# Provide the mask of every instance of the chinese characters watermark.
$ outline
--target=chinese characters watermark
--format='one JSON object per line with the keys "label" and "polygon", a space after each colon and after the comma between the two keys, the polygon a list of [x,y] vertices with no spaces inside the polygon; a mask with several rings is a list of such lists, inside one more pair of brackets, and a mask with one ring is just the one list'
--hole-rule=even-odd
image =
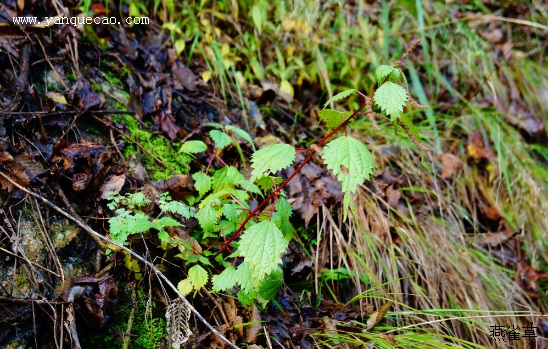
{"label": "chinese characters watermark", "polygon": [[506,341],[510,342],[515,341],[519,341],[521,337],[530,340],[537,337],[536,332],[537,327],[531,326],[522,326],[523,331],[522,333],[517,331],[521,328],[520,327],[514,326],[510,327],[506,327],[499,325],[491,325],[490,337],[497,341]]}

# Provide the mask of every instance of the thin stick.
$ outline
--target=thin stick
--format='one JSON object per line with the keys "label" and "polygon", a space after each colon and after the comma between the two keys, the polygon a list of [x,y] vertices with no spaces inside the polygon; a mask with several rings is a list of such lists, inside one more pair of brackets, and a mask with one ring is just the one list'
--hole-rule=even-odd
{"label": "thin stick", "polygon": [[176,286],[152,263],[141,256],[132,250],[100,234],[83,222],[80,221],[48,200],[42,196],[21,186],[1,171],[0,176],[22,191],[40,200],[52,208],[60,214],[69,219],[86,231],[92,235],[119,249],[128,253],[151,269],[158,277],[160,279],[168,285],[202,323],[231,348],[236,349],[240,349],[232,343],[220,333],[210,324],[207,321],[178,290]]}

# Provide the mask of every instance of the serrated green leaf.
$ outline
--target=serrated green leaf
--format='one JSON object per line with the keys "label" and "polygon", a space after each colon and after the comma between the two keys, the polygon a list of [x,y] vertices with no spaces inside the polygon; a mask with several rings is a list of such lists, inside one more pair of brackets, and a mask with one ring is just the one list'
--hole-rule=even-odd
{"label": "serrated green leaf", "polygon": [[326,165],[342,184],[342,192],[354,193],[358,185],[361,185],[365,179],[368,179],[372,172],[373,164],[372,156],[363,143],[353,137],[347,136],[342,136],[327,144],[328,145],[324,148],[322,157]]}
{"label": "serrated green leaf", "polygon": [[217,292],[232,289],[237,283],[236,269],[230,265],[220,274],[212,277],[213,291]]}
{"label": "serrated green leaf", "polygon": [[208,175],[203,172],[197,172],[192,175],[192,177],[195,182],[194,186],[198,191],[199,195],[202,196],[210,190],[212,185],[212,179]]}
{"label": "serrated green leaf", "polygon": [[130,233],[134,234],[141,233],[145,232],[154,227],[154,225],[149,220],[148,216],[144,213],[139,211],[140,212],[135,212],[133,216],[133,219],[130,219],[128,223],[129,223],[127,228]]}
{"label": "serrated green leaf", "polygon": [[240,212],[242,212],[238,210],[238,206],[237,206],[233,204],[227,204],[223,205],[222,210],[223,214],[229,221],[236,222],[239,220]]}
{"label": "serrated green leaf", "polygon": [[407,91],[403,87],[392,82],[388,81],[382,85],[377,89],[373,98],[376,104],[386,115],[390,115],[394,114],[398,115],[403,112],[403,106],[406,105],[408,98]]}
{"label": "serrated green leaf", "polygon": [[277,199],[276,206],[276,212],[280,215],[280,219],[282,220],[286,220],[288,221],[292,214],[293,213],[291,205],[287,200],[287,199],[281,197]]}
{"label": "serrated green leaf", "polygon": [[390,75],[394,69],[392,66],[385,65],[381,65],[376,69],[375,74],[378,84],[381,85],[384,81],[386,78],[386,77]]}
{"label": "serrated green leaf", "polygon": [[324,104],[323,109],[325,109],[327,105],[331,104],[332,103],[345,98],[349,96],[353,93],[357,91],[356,89],[351,89],[344,91],[332,97]]}
{"label": "serrated green leaf", "polygon": [[245,230],[240,239],[238,250],[241,256],[243,256],[245,264],[249,265],[251,272],[251,276],[256,279],[262,279],[264,275],[270,274],[282,261],[280,255],[288,248],[288,243],[279,229],[273,221],[262,221]]}
{"label": "serrated green leaf", "polygon": [[343,220],[346,221],[348,214],[348,208],[354,215],[354,217],[357,217],[357,211],[353,200],[352,193],[346,192],[348,193],[344,193],[343,206]]}
{"label": "serrated green leaf", "polygon": [[250,265],[244,261],[244,263],[240,264],[236,270],[236,274],[237,283],[243,290],[247,292],[252,291],[258,281],[257,278],[253,277]]}
{"label": "serrated green leaf", "polygon": [[[401,70],[399,69],[392,69],[394,70],[390,73],[389,80],[396,83],[400,80],[400,74]],[[403,76],[402,74],[401,76]]]}
{"label": "serrated green leaf", "polygon": [[192,208],[179,201],[166,201],[161,199],[159,203],[159,206],[162,211],[166,212],[175,213],[180,215],[186,219],[188,219],[192,217],[195,217],[195,214]]}
{"label": "serrated green leaf", "polygon": [[279,184],[283,182],[283,180],[281,177],[267,176],[263,176],[256,181],[256,182],[259,187],[264,191],[270,190],[274,187],[274,183]]}
{"label": "serrated green leaf", "polygon": [[255,178],[259,178],[265,174],[273,174],[291,165],[295,159],[296,153],[295,148],[288,144],[274,144],[259,150],[252,155],[252,166],[253,170],[250,174]]}
{"label": "serrated green leaf", "polygon": [[185,296],[191,293],[193,289],[193,288],[192,284],[188,278],[182,280],[177,284],[177,288],[179,292]]}
{"label": "serrated green leaf", "polygon": [[253,148],[253,150],[255,150],[255,146],[251,137],[250,134],[243,130],[235,126],[231,125],[227,125],[226,124],[225,129],[234,133],[251,144]]}
{"label": "serrated green leaf", "polygon": [[206,150],[207,150],[207,145],[203,142],[199,140],[191,140],[187,141],[180,147],[179,152],[182,153],[194,154],[202,152]]}
{"label": "serrated green leaf", "polygon": [[320,118],[325,122],[326,126],[329,130],[335,129],[337,127],[349,117],[352,115],[352,112],[340,112],[336,110],[328,109],[322,109],[319,114]]}
{"label": "serrated green leaf", "polygon": [[146,206],[146,205],[150,204],[151,201],[146,198],[143,192],[135,192],[137,193],[129,194],[127,196],[127,203],[128,207],[134,209],[138,207]]}
{"label": "serrated green leaf", "polygon": [[246,292],[242,290],[239,291],[237,295],[239,301],[244,307],[248,307],[254,304],[255,300],[256,298],[257,300],[257,292],[253,289],[248,292]]}
{"label": "serrated green leaf", "polygon": [[198,290],[204,286],[205,286],[208,281],[208,273],[204,268],[199,265],[194,265],[196,266],[191,267],[188,272],[188,278],[192,284],[195,290]]}
{"label": "serrated green leaf", "polygon": [[160,230],[164,228],[165,227],[182,226],[182,224],[176,220],[170,217],[162,217],[158,219],[155,219],[152,223],[154,228]]}
{"label": "serrated green leaf", "polygon": [[240,182],[245,180],[244,174],[243,176],[238,169],[232,166],[225,166],[215,172],[212,179],[212,188],[214,192],[227,188],[234,187],[240,183]]}
{"label": "serrated green leaf", "polygon": [[231,144],[232,141],[230,137],[225,133],[221,131],[217,130],[210,130],[209,133],[210,137],[214,142],[219,150],[220,150]]}
{"label": "serrated green leaf", "polygon": [[198,206],[200,209],[206,206],[213,204],[219,204],[221,200],[226,198],[230,193],[225,189],[223,189],[218,191],[210,194],[201,201]]}
{"label": "serrated green leaf", "polygon": [[274,299],[276,295],[282,284],[283,278],[283,273],[278,269],[270,274],[259,284],[258,291],[259,295],[266,300],[270,300]]}
{"label": "serrated green leaf", "polygon": [[168,243],[172,240],[171,239],[168,233],[164,230],[159,230],[158,232],[158,236],[161,242],[164,243]]}
{"label": "serrated green leaf", "polygon": [[216,211],[212,205],[207,205],[199,210],[197,217],[198,217],[198,221],[200,225],[204,231],[210,232],[214,230],[216,225],[218,224],[218,220],[219,218]]}

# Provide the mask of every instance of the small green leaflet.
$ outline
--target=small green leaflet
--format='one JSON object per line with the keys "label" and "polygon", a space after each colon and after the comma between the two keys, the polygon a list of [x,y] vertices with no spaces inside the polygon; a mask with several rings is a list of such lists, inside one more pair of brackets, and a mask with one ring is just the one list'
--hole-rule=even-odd
{"label": "small green leaflet", "polygon": [[365,179],[368,179],[372,172],[373,164],[372,156],[363,143],[351,136],[342,136],[327,144],[324,149],[322,157],[326,165],[342,184],[342,191],[346,193],[354,193],[358,185],[361,185]]}
{"label": "small green leaflet", "polygon": [[281,197],[277,199],[276,206],[276,212],[280,215],[280,219],[285,221],[289,221],[289,219],[293,213],[291,205],[285,198]]}
{"label": "small green leaflet", "polygon": [[330,130],[337,128],[342,122],[352,115],[352,112],[340,112],[336,110],[328,109],[322,109],[319,114],[320,118],[326,123],[326,127]]}
{"label": "small green leaflet", "polygon": [[377,89],[373,98],[377,106],[387,114],[385,115],[390,115],[396,118],[403,112],[403,106],[407,104],[408,98],[407,91],[403,87],[392,82],[388,81],[382,85]]}
{"label": "small green leaflet", "polygon": [[186,142],[180,147],[179,152],[182,153],[194,154],[202,152],[206,150],[207,150],[207,145],[203,142],[199,140],[191,140]]}
{"label": "small green leaflet", "polygon": [[228,290],[234,287],[237,283],[236,270],[233,266],[229,266],[220,274],[212,277],[212,281],[213,285],[212,289],[216,292]]}
{"label": "small green leaflet", "polygon": [[196,183],[194,185],[198,192],[201,197],[211,189],[212,181],[211,177],[210,177],[203,172],[197,172],[192,175],[192,177]]}
{"label": "small green leaflet", "polygon": [[344,91],[330,98],[324,105],[323,109],[325,109],[327,106],[328,105],[332,103],[345,98],[357,91],[356,89],[351,89]]}
{"label": "small green leaflet", "polygon": [[236,275],[237,283],[241,287],[243,291],[247,292],[251,292],[254,288],[258,282],[258,280],[252,276],[252,272],[249,263],[243,263],[238,266],[235,275]]}
{"label": "small green leaflet", "polygon": [[253,170],[251,173],[252,177],[259,178],[266,173],[274,174],[279,171],[291,165],[295,159],[296,153],[295,148],[287,144],[274,144],[259,150],[253,154],[251,161]]}
{"label": "small green leaflet", "polygon": [[258,291],[259,295],[267,301],[274,299],[277,293],[281,286],[283,279],[283,273],[279,268],[274,271],[259,284]]}
{"label": "small green leaflet", "polygon": [[161,197],[159,201],[159,206],[162,211],[178,214],[187,219],[192,218],[190,217],[195,217],[194,209],[188,206],[181,202],[172,200],[169,196],[164,193]]}
{"label": "small green leaflet", "polygon": [[233,166],[225,166],[215,172],[212,179],[212,188],[214,192],[218,191],[225,188],[234,187],[240,183],[240,182],[245,180],[245,177],[241,174],[239,170]]}
{"label": "small green leaflet", "polygon": [[249,265],[251,272],[251,276],[255,279],[261,279],[266,275],[277,269],[278,265],[282,263],[281,254],[287,249],[288,244],[283,235],[274,222],[266,220],[249,227],[242,235],[239,244],[238,250],[240,255],[244,257],[245,264]]}
{"label": "small green leaflet", "polygon": [[200,225],[205,231],[210,232],[214,230],[218,222],[218,216],[213,206],[211,205],[206,205],[199,211],[197,217],[198,217],[198,221]]}
{"label": "small green leaflet", "polygon": [[385,65],[381,65],[376,69],[375,74],[378,84],[380,85],[385,81],[386,77],[390,75],[394,69],[392,66]]}
{"label": "small green leaflet", "polygon": [[207,283],[208,279],[208,274],[206,270],[202,267],[200,265],[196,265],[192,267],[191,267],[188,272],[188,278],[191,282],[195,290],[197,290],[203,287]]}
{"label": "small green leaflet", "polygon": [[255,146],[251,137],[247,132],[239,128],[232,125],[226,125],[225,128],[225,130],[230,131],[236,134],[243,139],[250,143],[253,148],[253,150],[255,150]]}
{"label": "small green leaflet", "polygon": [[241,211],[238,211],[238,206],[237,206],[233,204],[224,204],[222,208],[223,215],[230,221],[235,222],[237,222],[239,218],[240,214]]}
{"label": "small green leaflet", "polygon": [[218,130],[211,130],[209,133],[210,137],[214,142],[219,150],[224,148],[229,145],[232,141],[230,137],[225,133]]}

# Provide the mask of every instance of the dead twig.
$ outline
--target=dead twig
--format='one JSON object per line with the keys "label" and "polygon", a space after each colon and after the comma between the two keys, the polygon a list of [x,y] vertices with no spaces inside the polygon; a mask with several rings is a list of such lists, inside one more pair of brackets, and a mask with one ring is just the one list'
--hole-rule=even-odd
{"label": "dead twig", "polygon": [[[83,224],[85,224],[83,220],[75,210],[62,189],[57,183],[53,183],[54,188],[57,190],[58,194],[69,211],[74,218]],[[108,248],[106,244],[99,238],[95,236],[91,233],[90,236],[97,244],[101,250],[105,250]]]}
{"label": "dead twig", "polygon": [[52,208],[60,214],[69,219],[75,223],[90,234],[101,240],[118,249],[128,253],[151,269],[157,276],[161,280],[167,284],[192,312],[204,325],[231,348],[236,349],[240,349],[214,328],[193,306],[178,290],[176,286],[152,263],[132,250],[100,234],[84,223],[57,206],[42,196],[20,185],[2,172],[0,172],[0,175],[6,180],[20,190],[40,200]]}
{"label": "dead twig", "polygon": [[129,343],[131,332],[133,321],[134,319],[137,306],[137,302],[136,300],[137,298],[135,285],[132,285],[132,291],[131,296],[132,302],[132,306],[127,323],[127,328],[123,337],[123,343],[122,347],[123,349],[127,349]]}

